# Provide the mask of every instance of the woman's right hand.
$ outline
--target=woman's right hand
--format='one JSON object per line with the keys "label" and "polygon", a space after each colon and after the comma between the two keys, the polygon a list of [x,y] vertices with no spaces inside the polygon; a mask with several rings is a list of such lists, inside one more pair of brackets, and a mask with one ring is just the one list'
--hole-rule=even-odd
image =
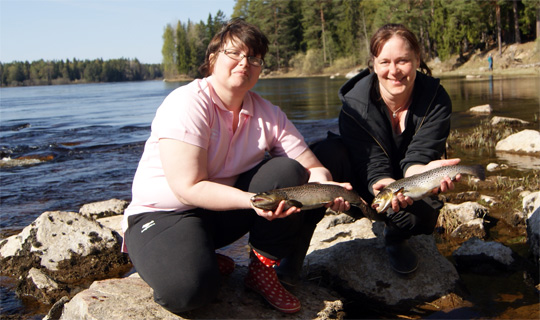
{"label": "woman's right hand", "polygon": [[[414,201],[413,199],[407,196],[405,196],[401,193],[399,193],[394,197],[393,198],[391,204],[392,209],[394,212],[398,212],[401,208],[406,208],[408,205],[412,205]],[[395,181],[394,179],[390,178],[386,178],[380,180],[373,185],[373,190],[375,195],[376,195],[389,184]]]}
{"label": "woman's right hand", "polygon": [[275,211],[265,210],[258,208],[257,208],[252,205],[252,207],[256,212],[258,215],[270,221],[271,221],[278,218],[283,218],[288,216],[294,213],[300,212],[300,209],[296,207],[290,207],[287,209],[285,209],[286,205],[285,201],[281,201]]}

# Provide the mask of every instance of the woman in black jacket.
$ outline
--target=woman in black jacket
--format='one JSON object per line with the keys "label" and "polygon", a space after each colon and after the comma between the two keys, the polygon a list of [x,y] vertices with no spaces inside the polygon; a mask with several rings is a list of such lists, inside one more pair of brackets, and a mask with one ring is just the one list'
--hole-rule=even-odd
{"label": "woman in black jacket", "polygon": [[[343,105],[339,118],[340,138],[330,138],[314,147],[315,152],[323,164],[330,169],[336,181],[350,181],[354,187],[368,202],[387,185],[396,180],[441,166],[458,164],[459,159],[441,160],[445,152],[446,140],[450,131],[451,101],[438,79],[433,78],[429,69],[422,59],[420,46],[414,34],[401,24],[389,24],[380,28],[372,37],[370,48],[371,53],[370,68],[363,71],[343,85],[339,92]],[[413,235],[433,233],[442,203],[433,197],[413,202],[413,200],[400,194],[392,203],[392,209],[387,215],[384,237],[392,268],[398,273],[407,274],[415,271],[418,263],[417,256],[407,244],[407,239]],[[449,176],[445,178],[436,192],[444,192],[455,187]],[[345,157],[335,158],[336,151],[346,153]]]}

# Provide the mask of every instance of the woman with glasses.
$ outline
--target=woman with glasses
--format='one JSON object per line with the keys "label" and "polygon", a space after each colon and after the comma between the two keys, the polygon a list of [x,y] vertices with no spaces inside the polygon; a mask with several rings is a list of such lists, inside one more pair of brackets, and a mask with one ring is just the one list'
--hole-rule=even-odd
{"label": "woman with glasses", "polygon": [[[218,293],[221,275],[232,273],[235,263],[231,258],[215,253],[216,249],[229,245],[249,232],[250,256],[249,269],[244,281],[245,286],[260,294],[275,308],[288,314],[300,311],[300,301],[282,286],[277,275],[292,284],[297,279],[316,224],[323,217],[326,208],[304,211],[294,207],[287,208],[282,200],[275,211],[260,210],[252,206],[250,199],[255,193],[283,187],[295,186],[311,182],[332,183],[330,172],[324,168],[306,144],[302,136],[279,108],[250,90],[258,81],[268,48],[268,40],[257,27],[238,19],[230,22],[212,39],[207,49],[205,61],[200,70],[205,78],[196,80],[175,90],[167,96],[157,111],[133,182],[132,201],[126,210],[123,226],[127,250],[138,273],[154,289],[154,300],[172,313],[180,313],[200,307],[213,301]],[[336,211],[345,211],[351,207],[339,197],[329,207]],[[343,187],[351,189],[350,184],[344,182]]]}

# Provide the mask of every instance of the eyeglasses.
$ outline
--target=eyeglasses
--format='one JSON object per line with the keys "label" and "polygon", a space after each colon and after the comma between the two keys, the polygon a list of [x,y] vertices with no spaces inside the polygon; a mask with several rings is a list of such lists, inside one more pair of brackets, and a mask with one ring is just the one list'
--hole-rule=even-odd
{"label": "eyeglasses", "polygon": [[222,50],[217,52],[222,52],[230,58],[234,60],[239,61],[244,60],[242,59],[247,58],[248,63],[256,67],[260,67],[264,65],[264,60],[260,58],[253,56],[246,56],[246,55],[235,50],[227,49]]}

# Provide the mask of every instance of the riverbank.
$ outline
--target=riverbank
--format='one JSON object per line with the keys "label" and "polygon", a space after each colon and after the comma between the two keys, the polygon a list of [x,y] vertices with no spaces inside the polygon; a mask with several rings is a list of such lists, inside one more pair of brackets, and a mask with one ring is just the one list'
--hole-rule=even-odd
{"label": "riverbank", "polygon": [[[427,62],[435,77],[469,76],[478,77],[486,76],[521,75],[540,75],[540,41],[517,44],[506,45],[502,47],[502,55],[499,55],[497,48],[484,51],[477,51],[465,56],[465,61],[460,61],[459,56],[456,55],[445,61],[441,61],[437,58]],[[286,78],[305,77],[322,76],[320,77],[346,76],[347,74],[357,72],[367,67],[367,65],[358,65],[358,66],[347,68],[338,68],[332,67],[326,68],[321,74],[303,74],[296,70],[292,69],[285,71],[273,71],[261,76],[261,78]],[[492,71],[488,71],[488,66],[487,57],[491,54],[494,60],[494,66]]]}

